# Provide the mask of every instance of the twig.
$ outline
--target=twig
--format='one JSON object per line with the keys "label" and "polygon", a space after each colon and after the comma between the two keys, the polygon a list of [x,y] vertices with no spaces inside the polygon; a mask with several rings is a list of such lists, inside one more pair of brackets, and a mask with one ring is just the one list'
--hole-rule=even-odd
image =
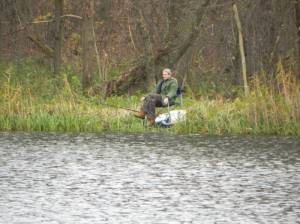
{"label": "twig", "polygon": [[132,33],[129,19],[129,15],[128,18],[128,28],[130,36],[131,41],[135,51],[137,51],[136,47],[134,42]]}
{"label": "twig", "polygon": [[82,19],[82,17],[77,15],[69,14],[65,14],[67,15],[62,15],[61,18],[70,17],[71,18]]}

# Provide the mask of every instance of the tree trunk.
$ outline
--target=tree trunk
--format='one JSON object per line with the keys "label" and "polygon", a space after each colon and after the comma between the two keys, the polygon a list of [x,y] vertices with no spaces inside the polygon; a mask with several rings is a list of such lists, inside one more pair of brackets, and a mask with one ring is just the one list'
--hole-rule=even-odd
{"label": "tree trunk", "polygon": [[300,81],[300,0],[295,0],[295,14],[296,20],[297,36],[297,44],[296,51],[297,49],[296,56],[296,76]]}
{"label": "tree trunk", "polygon": [[[200,26],[202,19],[209,4],[211,0],[205,0],[199,7],[197,11],[197,16],[194,27],[190,32],[188,36],[179,44],[175,44],[178,40],[176,37],[167,39],[166,47],[160,50],[153,56],[151,60],[153,63],[154,67],[162,67],[167,65],[168,67],[172,68],[188,50],[193,44],[198,37],[200,32]],[[148,72],[147,65],[149,65],[149,61],[143,61],[130,71],[122,76],[115,80],[112,80],[106,83],[106,97],[114,94],[119,95],[126,93],[130,93],[134,92],[143,85],[145,85],[145,82],[150,74]]]}
{"label": "tree trunk", "polygon": [[[144,83],[150,84],[154,84],[156,82],[155,71],[155,65],[152,59],[153,59],[154,53],[154,48],[153,33],[151,33],[149,24],[148,24],[144,15],[141,8],[139,12],[141,18],[140,21],[137,21],[137,27],[144,43],[143,52],[143,59],[145,67],[145,71],[144,71],[147,75],[146,77],[145,75]],[[147,90],[147,86],[144,86],[143,90]]]}
{"label": "tree trunk", "polygon": [[1,64],[4,57],[3,56],[3,51],[2,53],[3,48],[4,36],[3,37],[4,30],[4,26],[2,24],[3,19],[5,18],[4,13],[5,4],[2,0],[0,3],[0,64]]}
{"label": "tree trunk", "polygon": [[63,29],[63,21],[62,17],[63,13],[63,8],[64,0],[55,0],[55,39],[54,58],[54,74],[57,75],[60,73],[61,61],[61,49],[62,45]]}
{"label": "tree trunk", "polygon": [[2,62],[3,55],[2,48],[2,44],[4,40],[4,37],[2,37],[2,32],[3,34],[2,29],[2,20],[0,16],[0,65]]}
{"label": "tree trunk", "polygon": [[84,7],[84,11],[82,27],[82,52],[83,50],[82,57],[82,65],[83,69],[82,80],[83,91],[86,95],[91,87],[92,81],[92,56],[94,52],[93,28],[94,16],[94,0],[87,0]]}
{"label": "tree trunk", "polygon": [[247,80],[247,71],[245,54],[243,37],[242,30],[242,28],[240,18],[238,12],[238,10],[236,4],[233,4],[233,8],[234,16],[238,30],[240,54],[242,67],[242,72],[244,84],[244,88],[245,96],[248,96],[249,94],[249,90]]}
{"label": "tree trunk", "polygon": [[105,81],[105,73],[104,75],[101,71],[100,56],[97,45],[97,41],[95,31],[94,25],[92,22],[92,30],[94,45],[95,50],[96,58],[98,73],[98,74],[100,81]]}

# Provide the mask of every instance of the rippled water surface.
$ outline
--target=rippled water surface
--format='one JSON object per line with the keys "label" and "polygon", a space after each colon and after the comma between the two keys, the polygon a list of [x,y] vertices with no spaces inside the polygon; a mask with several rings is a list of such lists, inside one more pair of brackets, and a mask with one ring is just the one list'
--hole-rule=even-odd
{"label": "rippled water surface", "polygon": [[300,139],[294,138],[259,137],[225,137],[152,135],[86,135],[2,133],[0,137],[0,223],[89,223],[241,223],[300,223]]}

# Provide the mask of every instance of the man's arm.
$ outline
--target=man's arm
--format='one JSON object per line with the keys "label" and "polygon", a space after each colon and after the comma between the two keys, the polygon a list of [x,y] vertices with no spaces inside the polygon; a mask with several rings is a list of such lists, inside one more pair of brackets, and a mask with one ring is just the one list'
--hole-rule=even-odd
{"label": "man's arm", "polygon": [[174,80],[171,84],[170,89],[167,95],[168,98],[171,99],[177,96],[177,92],[178,86],[177,80]]}

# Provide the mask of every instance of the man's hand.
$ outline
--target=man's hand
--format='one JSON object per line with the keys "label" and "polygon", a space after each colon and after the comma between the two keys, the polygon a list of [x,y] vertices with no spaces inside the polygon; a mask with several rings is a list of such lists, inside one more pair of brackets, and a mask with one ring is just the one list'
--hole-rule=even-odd
{"label": "man's hand", "polygon": [[142,102],[146,99],[145,98],[144,96],[140,98],[141,103]]}
{"label": "man's hand", "polygon": [[165,105],[169,105],[169,101],[168,97],[165,97],[163,101],[163,102]]}

